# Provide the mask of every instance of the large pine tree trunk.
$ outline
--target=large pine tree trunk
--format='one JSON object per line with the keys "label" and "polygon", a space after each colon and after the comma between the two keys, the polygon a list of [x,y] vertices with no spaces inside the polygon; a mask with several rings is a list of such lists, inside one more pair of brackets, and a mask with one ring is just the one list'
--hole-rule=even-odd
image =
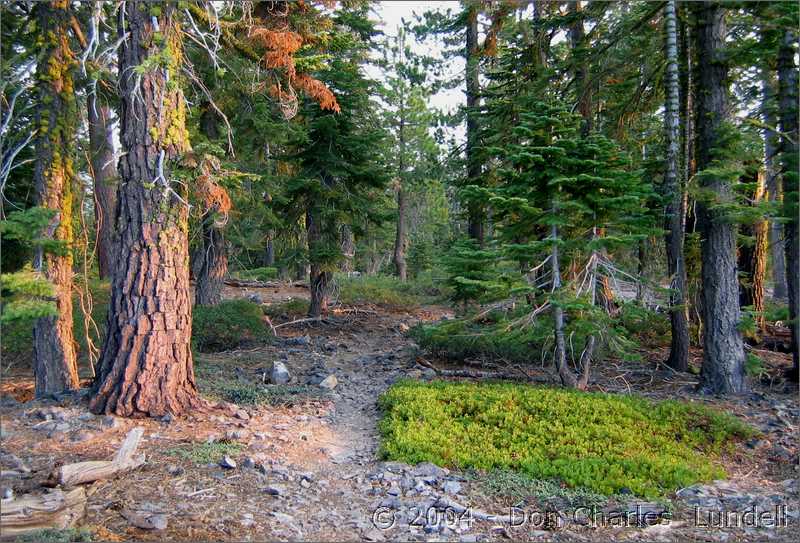
{"label": "large pine tree trunk", "polygon": [[195,304],[203,306],[211,306],[219,304],[222,300],[222,291],[224,284],[224,279],[227,272],[228,263],[224,237],[222,229],[215,224],[213,211],[202,216],[202,232],[203,242],[196,257],[198,259],[195,288]]}
{"label": "large pine tree trunk", "polygon": [[[740,320],[736,258],[736,227],[719,212],[708,204],[708,199],[697,201],[698,226],[701,232],[701,255],[703,343],[704,351],[700,385],[706,391],[720,394],[741,393],[747,390],[744,369],[744,353],[742,337],[738,327]],[[725,10],[716,2],[704,2],[696,6],[698,19],[696,36],[698,57],[697,86],[698,171],[713,167],[714,148],[723,144],[723,135],[728,107],[727,68],[724,52],[726,31]],[[703,175],[701,187],[719,203],[733,202],[731,180],[721,176]]]}
{"label": "large pine tree trunk", "polygon": [[685,309],[686,275],[683,244],[684,238],[684,185],[679,180],[679,111],[680,107],[679,90],[677,32],[676,0],[667,0],[664,13],[666,38],[665,45],[667,64],[665,83],[665,121],[666,159],[663,190],[666,197],[665,217],[667,268],[671,281],[670,300],[671,342],[667,365],[679,371],[688,370],[689,330]]}
{"label": "large pine tree trunk", "polygon": [[39,98],[37,117],[39,131],[36,141],[36,159],[34,177],[38,205],[54,211],[55,215],[43,236],[65,243],[65,254],[37,253],[35,266],[54,287],[57,316],[39,318],[35,323],[33,344],[34,356],[35,391],[37,397],[79,388],[73,330],[72,297],[73,187],[77,109],[73,85],[73,73],[76,62],[70,50],[68,31],[69,17],[66,2],[44,2],[36,5],[36,18],[42,43],[36,75]]}
{"label": "large pine tree trunk", "polygon": [[[777,117],[775,113],[776,103],[775,99],[774,76],[767,65],[762,70],[762,111],[763,121],[766,127],[763,132],[764,142],[764,167],[766,178],[766,188],[769,200],[775,203],[779,202],[782,196],[781,183],[781,177],[778,173],[779,167],[777,163],[779,142],[778,137],[774,130],[769,127],[777,127]],[[781,222],[774,220],[769,220],[769,250],[772,262],[773,298],[780,300],[786,299],[788,294],[782,226]]]}
{"label": "large pine tree trunk", "polygon": [[784,189],[785,215],[788,219],[785,225],[785,258],[786,262],[789,309],[791,323],[793,366],[793,378],[797,380],[800,367],[799,357],[800,347],[800,265],[800,220],[798,220],[798,198],[800,194],[798,164],[798,136],[798,69],[794,62],[796,53],[797,35],[792,31],[785,31],[778,57],[778,64],[781,148],[781,155]]}
{"label": "large pine tree trunk", "polygon": [[[174,15],[175,3],[161,4],[159,17],[150,16],[151,5],[143,1],[129,0],[120,7],[118,32],[123,38],[119,53],[119,84],[121,100],[120,137],[123,153],[119,163],[120,185],[118,192],[117,238],[107,331],[100,360],[95,393],[90,406],[95,413],[112,413],[122,416],[161,416],[168,413],[179,414],[204,404],[196,389],[190,345],[191,327],[191,304],[189,284],[188,215],[186,186],[171,179],[170,166],[189,146],[183,97],[177,81],[182,55],[181,33]],[[146,63],[156,55],[167,61]],[[162,39],[153,40],[156,30]]]}
{"label": "large pine tree trunk", "polygon": [[116,202],[117,178],[114,155],[113,132],[110,119],[111,111],[107,104],[101,103],[95,92],[87,95],[87,112],[89,132],[90,159],[93,178],[93,186],[95,210],[95,228],[97,243],[97,258],[100,278],[109,278],[113,260],[113,251],[114,217]]}
{"label": "large pine tree trunk", "polygon": [[[756,315],[756,322],[759,328],[763,330],[765,323],[763,314],[764,308],[764,284],[766,277],[766,271],[768,240],[768,223],[765,220],[742,226],[742,235],[750,239],[739,248],[738,261],[740,284],[740,307],[752,307]],[[756,207],[763,200],[766,190],[764,172],[758,172],[755,191],[747,196]]]}
{"label": "large pine tree trunk", "polygon": [[[467,184],[480,184],[481,167],[477,157],[478,135],[477,109],[479,104],[480,85],[479,76],[479,64],[480,56],[478,40],[478,12],[477,3],[473,0],[469,4],[467,20],[465,52],[466,62],[466,105],[467,109],[465,154],[467,165]],[[485,208],[478,202],[468,202],[468,236],[483,245],[485,241]]]}

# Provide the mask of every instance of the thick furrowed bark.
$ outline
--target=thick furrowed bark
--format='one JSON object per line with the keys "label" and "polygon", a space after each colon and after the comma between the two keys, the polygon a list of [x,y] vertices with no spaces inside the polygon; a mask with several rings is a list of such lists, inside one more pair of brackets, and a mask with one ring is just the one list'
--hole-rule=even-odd
{"label": "thick furrowed bark", "polygon": [[[705,201],[698,201],[698,223],[702,236],[701,242],[702,278],[703,363],[701,375],[701,387],[706,391],[720,394],[743,393],[747,388],[744,371],[744,353],[742,337],[738,328],[740,317],[736,260],[736,227]],[[697,48],[699,57],[697,77],[698,85],[697,116],[698,142],[698,172],[713,165],[714,148],[721,144],[720,132],[723,128],[728,107],[727,70],[722,51],[726,34],[725,9],[715,2],[704,2],[696,7],[698,17]],[[730,202],[733,198],[730,181],[719,177],[704,177],[703,188],[713,194],[717,202]]]}
{"label": "thick furrowed bark", "polygon": [[36,5],[37,23],[44,41],[36,75],[40,97],[37,118],[39,133],[36,140],[36,162],[34,176],[38,205],[57,212],[43,236],[63,242],[68,250],[63,256],[51,253],[37,255],[35,265],[54,286],[57,316],[38,319],[35,323],[33,337],[35,392],[37,397],[79,388],[73,330],[72,299],[72,247],[73,236],[72,221],[73,201],[72,186],[74,179],[73,161],[75,154],[74,142],[76,135],[77,112],[72,77],[75,61],[70,49],[68,30],[68,2],[49,2]]}
{"label": "thick furrowed bark", "polygon": [[198,260],[195,290],[195,301],[196,305],[211,306],[219,304],[222,300],[222,290],[228,265],[226,247],[223,233],[221,229],[216,227],[214,223],[213,212],[204,216],[202,220],[203,244],[197,256]]}
{"label": "thick furrowed bark", "polygon": [[[151,56],[162,53],[153,36],[154,29],[148,3],[129,0],[121,9],[119,34],[129,36],[122,42],[119,57],[121,107],[120,133],[123,155],[119,162],[120,182],[116,214],[118,238],[114,264],[107,332],[102,351],[94,396],[89,406],[95,413],[112,413],[123,416],[159,416],[169,413],[178,414],[205,404],[197,394],[190,346],[191,328],[191,304],[189,287],[188,218],[185,189],[170,180],[169,164],[190,147],[185,126],[184,102],[179,85],[169,85],[167,80],[178,77],[179,65],[157,66],[138,74],[135,69]],[[163,4],[158,21],[159,29],[175,63],[179,63],[181,52],[180,31],[172,17],[175,5]]]}

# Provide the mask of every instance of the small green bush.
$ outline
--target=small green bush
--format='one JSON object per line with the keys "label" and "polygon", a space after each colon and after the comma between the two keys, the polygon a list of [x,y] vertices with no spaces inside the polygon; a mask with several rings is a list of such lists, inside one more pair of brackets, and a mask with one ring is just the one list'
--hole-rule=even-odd
{"label": "small green bush", "polygon": [[267,281],[278,279],[278,270],[274,267],[260,267],[257,268],[235,272],[234,276],[242,280]]}
{"label": "small green bush", "polygon": [[506,383],[420,382],[402,381],[392,386],[379,400],[384,414],[379,426],[383,437],[381,449],[384,457],[413,464],[424,461],[462,469],[519,471],[535,479],[563,481],[568,487],[584,487],[605,495],[618,493],[625,488],[640,496],[654,498],[697,482],[723,478],[724,470],[714,462],[714,457],[735,437],[750,437],[754,430],[732,416],[700,405],[675,401],[655,402],[633,396],[621,396]]}
{"label": "small green bush", "polygon": [[38,530],[17,537],[15,541],[19,543],[87,543],[92,541],[92,531],[84,527],[82,528],[64,528],[66,529],[50,528]]}
{"label": "small green bush", "polygon": [[262,306],[264,314],[268,315],[271,318],[297,318],[307,314],[309,309],[309,301],[304,299],[294,298],[285,301]]}
{"label": "small green bush", "polygon": [[194,307],[193,324],[193,341],[196,349],[202,352],[218,352],[247,346],[267,341],[270,336],[268,329],[263,320],[263,313],[259,305],[244,299],[226,300],[215,306],[198,306]]}
{"label": "small green bush", "polygon": [[621,325],[629,334],[648,344],[652,345],[668,343],[671,331],[669,319],[669,315],[665,313],[658,313],[642,306],[634,302],[622,303],[618,318]]}
{"label": "small green bush", "polygon": [[415,308],[423,304],[438,301],[445,297],[441,282],[432,271],[419,274],[415,279],[403,282],[393,276],[383,275],[361,276],[357,277],[337,276],[336,281],[339,291],[339,301],[345,304],[356,304],[369,303],[387,306],[395,308]]}

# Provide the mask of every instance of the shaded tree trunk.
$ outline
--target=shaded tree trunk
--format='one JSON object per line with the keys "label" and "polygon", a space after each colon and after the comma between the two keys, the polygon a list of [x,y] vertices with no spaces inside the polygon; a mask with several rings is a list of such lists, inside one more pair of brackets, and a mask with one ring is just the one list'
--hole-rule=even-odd
{"label": "shaded tree trunk", "polygon": [[[775,113],[776,102],[775,98],[774,79],[769,67],[763,67],[762,72],[762,112],[763,122],[768,127],[763,130],[764,144],[764,167],[766,178],[766,189],[769,200],[776,204],[782,199],[781,178],[778,173],[779,167],[777,163],[779,143],[777,134],[770,127],[777,127],[777,117]],[[786,272],[785,251],[782,232],[782,224],[775,220],[770,220],[768,229],[769,251],[772,260],[773,298],[780,300],[786,299],[788,294]]]}
{"label": "shaded tree trunk", "polygon": [[[554,356],[555,366],[561,380],[563,386],[570,388],[577,388],[577,379],[569,367],[566,361],[566,346],[564,330],[564,316],[562,307],[558,304],[553,303],[552,307],[554,322],[554,327],[555,349]],[[553,242],[551,252],[551,268],[553,287],[553,292],[557,292],[561,287],[560,267],[558,246],[559,236],[559,228],[554,222],[551,226],[551,239]],[[553,213],[555,216],[558,212],[557,206],[554,202],[553,207]]]}
{"label": "shaded tree trunk", "polygon": [[406,281],[407,277],[407,266],[405,258],[406,241],[406,218],[407,200],[406,193],[401,181],[397,191],[397,203],[398,207],[397,214],[396,234],[394,248],[393,258],[397,277],[402,281]]}
{"label": "shaded tree trunk", "polygon": [[[481,167],[477,157],[478,135],[477,109],[479,105],[480,84],[479,79],[479,65],[480,55],[478,45],[478,13],[477,2],[471,1],[468,9],[465,52],[466,62],[466,105],[467,109],[466,132],[466,146],[465,151],[467,166],[467,184],[480,184]],[[485,210],[481,202],[468,202],[468,231],[469,237],[475,240],[482,246],[485,242]]]}
{"label": "shaded tree trunk", "polygon": [[[719,394],[742,393],[747,390],[744,369],[744,351],[742,337],[738,327],[740,320],[736,258],[736,228],[721,212],[710,205],[708,199],[697,201],[697,218],[701,236],[701,255],[703,344],[704,350],[700,386],[706,391]],[[727,30],[724,9],[719,3],[706,1],[696,5],[698,69],[697,74],[698,95],[696,116],[698,133],[697,166],[700,172],[714,166],[715,157],[719,153],[718,146],[722,145],[728,107],[728,70],[724,56],[724,42]],[[722,176],[707,174],[701,177],[701,187],[719,203],[733,202],[732,181]]]}
{"label": "shaded tree trunk", "polygon": [[341,226],[340,231],[341,248],[343,257],[342,271],[349,273],[354,271],[354,267],[355,245],[352,230],[350,226],[345,224]]}
{"label": "shaded tree trunk", "polygon": [[[185,122],[185,105],[179,85],[168,84],[179,76],[182,48],[180,28],[174,19],[175,3],[162,4],[159,17],[149,15],[150,5],[143,1],[130,0],[120,8],[118,34],[125,37],[119,49],[119,84],[121,100],[120,137],[123,153],[119,163],[120,184],[116,212],[118,237],[113,272],[107,331],[99,364],[95,395],[89,406],[96,413],[112,413],[122,416],[161,416],[168,413],[177,414],[205,405],[196,389],[190,345],[191,327],[191,306],[189,280],[187,192],[184,185],[171,180],[170,166],[189,146]],[[163,47],[169,48],[168,60],[137,74],[137,68],[155,56],[164,57]],[[162,40],[152,39],[157,30]]]}
{"label": "shaded tree trunk", "polygon": [[271,267],[275,265],[275,255],[273,237],[273,232],[269,231],[266,243],[264,257],[264,266]]}
{"label": "shaded tree trunk", "polygon": [[[741,246],[739,250],[738,261],[740,284],[740,307],[752,307],[756,314],[756,322],[759,328],[763,329],[765,325],[764,316],[764,284],[766,276],[767,251],[768,247],[768,223],[764,220],[750,225],[743,225],[742,234],[751,240]],[[756,207],[763,200],[766,190],[764,172],[759,171],[757,175],[756,187],[753,193],[748,196]]]}
{"label": "shaded tree trunk", "polygon": [[70,48],[68,32],[69,15],[67,2],[44,2],[36,5],[36,20],[42,42],[36,74],[38,97],[37,122],[40,128],[36,140],[34,179],[38,205],[54,211],[54,216],[42,236],[64,243],[66,252],[61,254],[37,252],[34,265],[54,287],[56,315],[37,319],[34,326],[33,339],[35,397],[77,389],[79,385],[73,328],[72,301],[72,245],[74,237],[72,224],[75,145],[77,118],[77,108],[73,86],[73,73],[76,63]]}
{"label": "shaded tree trunk", "polygon": [[577,98],[577,109],[583,119],[581,127],[582,135],[587,136],[593,127],[592,96],[592,90],[588,75],[587,64],[585,58],[584,47],[585,34],[583,20],[581,16],[581,7],[579,1],[569,1],[569,14],[575,18],[570,24],[569,32],[570,46],[572,51],[573,73],[575,90]]}
{"label": "shaded tree trunk", "polygon": [[785,224],[785,254],[789,309],[791,324],[793,367],[791,375],[796,381],[800,372],[800,363],[798,358],[800,350],[800,254],[800,225],[798,203],[800,195],[798,164],[798,138],[800,134],[798,130],[798,69],[794,62],[796,53],[797,35],[792,31],[785,31],[778,55],[779,109],[781,139],[781,157],[784,191],[785,216],[788,220]]}
{"label": "shaded tree trunk", "polygon": [[678,64],[676,0],[667,0],[664,13],[666,38],[665,45],[667,64],[665,83],[665,126],[666,158],[663,191],[667,199],[665,210],[665,240],[668,274],[670,278],[670,307],[671,341],[667,365],[679,371],[688,370],[689,338],[689,330],[685,307],[686,299],[686,274],[684,249],[685,185],[679,181],[679,112],[680,106]]}
{"label": "shaded tree trunk", "polygon": [[222,291],[224,284],[224,279],[227,273],[228,262],[223,231],[215,225],[213,210],[202,217],[202,230],[203,244],[199,251],[195,287],[195,304],[203,306],[211,306],[219,304],[222,300]]}
{"label": "shaded tree trunk", "polygon": [[93,178],[95,214],[95,228],[97,243],[97,255],[99,275],[100,279],[109,277],[113,261],[114,216],[116,205],[117,175],[114,159],[113,131],[111,124],[111,111],[108,105],[99,100],[95,92],[87,96],[87,113],[89,133],[90,160]]}
{"label": "shaded tree trunk", "polygon": [[[310,304],[308,315],[311,318],[320,318],[322,314],[327,311],[329,282],[331,278],[331,272],[323,270],[319,263],[312,256],[309,273]],[[309,251],[310,255],[323,241],[320,220],[317,214],[310,209],[306,215],[306,223]]]}

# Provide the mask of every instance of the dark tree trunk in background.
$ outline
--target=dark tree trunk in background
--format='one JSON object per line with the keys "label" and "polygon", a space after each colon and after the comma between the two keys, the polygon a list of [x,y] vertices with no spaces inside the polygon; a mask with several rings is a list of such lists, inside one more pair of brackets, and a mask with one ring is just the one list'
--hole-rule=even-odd
{"label": "dark tree trunk in background", "polygon": [[350,273],[354,271],[355,244],[354,242],[352,228],[348,225],[342,225],[340,229],[340,233],[341,249],[343,257],[343,262],[341,268],[343,272]]}
{"label": "dark tree trunk in background", "polygon": [[266,243],[264,257],[264,266],[269,267],[273,267],[275,264],[275,256],[273,236],[274,235],[272,231],[270,231]]}
{"label": "dark tree trunk in background", "polygon": [[93,178],[95,213],[95,228],[97,243],[97,256],[100,279],[109,277],[113,261],[114,216],[116,205],[117,175],[114,157],[113,134],[110,108],[97,97],[96,93],[92,93],[87,96],[87,110],[91,167]]}
{"label": "dark tree trunk in background", "polygon": [[[162,416],[168,413],[177,414],[205,405],[196,389],[190,344],[191,330],[191,307],[188,256],[188,206],[185,186],[171,178],[170,166],[189,146],[185,122],[185,105],[179,85],[170,85],[180,71],[182,36],[174,17],[175,3],[162,4],[157,21],[161,40],[154,40],[154,16],[149,15],[151,4],[141,1],[129,0],[120,7],[118,33],[123,39],[119,52],[119,86],[121,99],[120,136],[122,154],[119,164],[120,183],[117,206],[117,236],[107,331],[99,364],[95,394],[89,406],[95,413],[112,413],[123,416]],[[170,47],[169,59],[137,75],[137,68],[154,56],[164,57],[162,47]]]}
{"label": "dark tree trunk in background", "polygon": [[[467,21],[465,57],[466,57],[466,105],[467,109],[466,132],[466,146],[465,151],[467,166],[467,184],[481,185],[481,166],[478,160],[477,153],[478,121],[477,123],[480,90],[479,71],[480,52],[478,46],[478,13],[477,2],[470,1]],[[485,209],[481,202],[468,202],[468,236],[483,245],[485,241]]]}
{"label": "dark tree trunk in background", "polygon": [[686,371],[688,367],[689,339],[689,330],[685,307],[686,275],[684,252],[684,219],[685,215],[684,198],[684,186],[679,177],[679,111],[680,107],[678,63],[676,0],[667,0],[664,13],[665,25],[665,47],[667,63],[665,82],[665,125],[666,159],[663,191],[667,201],[665,208],[665,238],[668,274],[670,278],[670,301],[671,342],[667,365],[679,371]]}
{"label": "dark tree trunk in background", "polygon": [[798,184],[799,171],[798,141],[798,69],[794,62],[797,42],[797,33],[786,30],[782,41],[778,57],[779,101],[780,130],[781,134],[781,157],[783,177],[785,215],[788,219],[785,225],[785,254],[789,309],[791,323],[793,366],[792,377],[797,381],[800,368],[798,357],[800,349],[800,267],[800,225],[798,203],[800,192]]}
{"label": "dark tree trunk in background", "polygon": [[[322,269],[320,265],[312,256],[309,274],[310,304],[308,316],[311,318],[320,318],[322,314],[327,311],[329,285],[331,277],[331,273]],[[314,249],[323,242],[322,227],[318,214],[311,210],[306,213],[306,224],[309,250],[309,254],[313,254]]]}
{"label": "dark tree trunk in background", "polygon": [[213,210],[202,217],[202,231],[203,243],[196,257],[198,259],[195,290],[195,304],[203,306],[211,306],[219,304],[222,300],[222,291],[228,266],[227,255],[223,231],[215,223]]}
{"label": "dark tree trunk in background", "polygon": [[[781,179],[779,174],[778,153],[779,146],[778,135],[770,127],[777,127],[775,84],[773,75],[769,67],[763,67],[762,72],[762,111],[763,121],[767,128],[763,130],[764,144],[764,167],[766,178],[766,190],[770,201],[777,204],[782,198]],[[782,226],[781,222],[770,219],[768,236],[769,240],[769,252],[772,260],[773,298],[780,300],[786,300],[788,292]]]}
{"label": "dark tree trunk in background", "polygon": [[584,46],[585,34],[583,20],[581,16],[581,7],[579,1],[570,1],[569,6],[569,13],[576,18],[570,23],[569,36],[572,54],[574,85],[577,98],[577,109],[583,119],[581,129],[584,136],[588,135],[593,128],[592,91],[591,84],[588,76],[587,63],[585,59]]}
{"label": "dark tree trunk in background", "polygon": [[[764,284],[766,277],[766,272],[768,241],[768,226],[766,220],[754,224],[742,226],[742,235],[750,239],[739,248],[738,261],[740,284],[740,306],[744,308],[751,306],[756,313],[756,321],[759,328],[763,329],[765,324],[763,315],[764,307]],[[765,177],[762,172],[758,172],[755,191],[747,196],[752,201],[754,206],[759,205],[765,196]]]}
{"label": "dark tree trunk in background", "polygon": [[68,29],[70,15],[65,4],[62,8],[56,3],[47,2],[36,5],[36,19],[43,42],[40,46],[40,58],[36,74],[38,97],[37,122],[39,131],[36,139],[34,181],[38,205],[56,212],[42,236],[64,243],[68,251],[62,255],[37,252],[34,265],[54,287],[55,316],[38,318],[35,322],[33,336],[35,395],[39,397],[79,388],[77,362],[73,331],[72,298],[72,254],[73,230],[72,226],[74,169],[77,109],[73,85],[73,73],[76,63],[70,48]]}
{"label": "dark tree trunk in background", "polygon": [[[701,254],[703,343],[704,351],[700,387],[709,392],[721,394],[742,393],[747,390],[744,369],[744,351],[742,337],[738,327],[740,320],[736,258],[736,227],[716,209],[710,208],[706,199],[697,202],[698,227],[701,233]],[[728,107],[727,68],[724,51],[726,34],[725,9],[717,2],[696,3],[698,68],[697,73],[697,167],[699,172],[714,166],[714,158],[719,152],[714,149],[723,143],[722,132],[725,127]],[[716,176],[703,176],[702,188],[714,197],[716,203],[734,202],[731,180]]]}

